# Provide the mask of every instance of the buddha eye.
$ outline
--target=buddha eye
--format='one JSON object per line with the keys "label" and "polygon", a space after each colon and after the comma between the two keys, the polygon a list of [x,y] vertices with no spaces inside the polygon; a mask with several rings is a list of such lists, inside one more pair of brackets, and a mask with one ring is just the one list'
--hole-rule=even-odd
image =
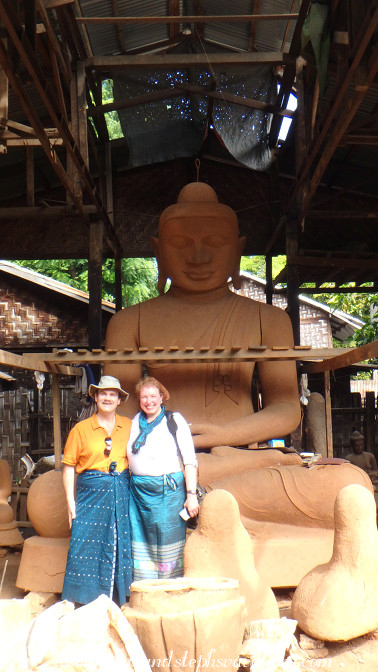
{"label": "buddha eye", "polygon": [[203,239],[203,243],[208,246],[211,247],[218,248],[223,246],[227,244],[228,243],[228,239],[224,236],[219,234],[212,234],[207,236]]}
{"label": "buddha eye", "polygon": [[169,245],[177,249],[183,249],[190,246],[191,242],[191,240],[189,237],[181,235],[175,235],[169,238]]}

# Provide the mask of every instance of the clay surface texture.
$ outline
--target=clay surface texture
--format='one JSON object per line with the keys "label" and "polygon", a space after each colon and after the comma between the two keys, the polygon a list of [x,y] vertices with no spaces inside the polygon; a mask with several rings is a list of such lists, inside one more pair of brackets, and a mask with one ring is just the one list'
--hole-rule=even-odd
{"label": "clay surface texture", "polygon": [[376,520],[376,507],[374,497],[367,489],[358,485],[349,485],[341,490],[336,499],[335,508],[335,532],[333,554],[330,562],[316,567],[305,576],[297,587],[292,602],[292,614],[304,632],[314,637],[331,641],[346,640],[368,633],[378,628],[378,536]]}

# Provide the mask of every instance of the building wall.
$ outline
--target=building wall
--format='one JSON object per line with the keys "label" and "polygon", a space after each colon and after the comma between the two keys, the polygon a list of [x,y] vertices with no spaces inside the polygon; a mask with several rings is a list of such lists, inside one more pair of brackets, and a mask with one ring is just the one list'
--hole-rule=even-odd
{"label": "building wall", "polygon": [[44,292],[38,286],[29,284],[23,287],[12,283],[5,278],[1,276],[0,299],[0,348],[12,348],[20,346],[51,347],[77,343],[85,347],[88,342],[87,315],[87,305],[77,301],[67,302],[65,306],[59,305],[57,297],[52,296],[48,298],[43,296]]}
{"label": "building wall", "polygon": [[[25,468],[20,460],[27,452],[35,462],[41,457],[54,454],[53,407],[52,399],[51,382],[47,376],[43,390],[38,390],[32,372],[28,372],[29,380],[23,374],[23,379],[14,383],[14,388],[0,391],[0,458],[7,460],[10,466],[13,482],[18,483],[25,474]],[[62,377],[60,391],[61,427],[61,438],[63,447],[69,431],[78,419],[83,406],[79,396],[75,392],[75,386],[71,378]],[[17,376],[17,371],[12,371],[13,375]]]}
{"label": "building wall", "polygon": [[[310,345],[313,347],[320,347],[325,348],[332,347],[332,333],[330,324],[327,313],[313,306],[300,302],[300,336],[302,345]],[[249,279],[242,278],[242,284],[241,289],[237,293],[258,301],[266,302],[264,285],[262,286]],[[273,297],[273,304],[283,309],[287,307],[286,296],[276,293]]]}
{"label": "building wall", "polygon": [[[84,302],[19,278],[0,273],[0,348],[14,352],[49,351],[55,347],[88,348],[88,304]],[[28,452],[34,461],[43,456],[54,453],[52,408],[51,377],[47,376],[42,390],[38,390],[33,372],[20,369],[10,369],[4,366],[4,370],[16,379],[11,383],[0,379],[0,458],[6,459],[10,465],[13,481],[17,483],[24,474],[24,468],[19,459]],[[80,397],[75,392],[74,380],[63,375],[60,380],[62,441],[64,445],[72,423],[76,422],[82,409]],[[107,311],[103,311],[103,343],[105,339],[105,329],[112,314]]]}

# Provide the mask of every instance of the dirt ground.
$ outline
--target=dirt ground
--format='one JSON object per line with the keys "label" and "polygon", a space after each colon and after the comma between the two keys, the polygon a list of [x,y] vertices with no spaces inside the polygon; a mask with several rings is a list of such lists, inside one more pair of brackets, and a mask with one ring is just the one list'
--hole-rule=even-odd
{"label": "dirt ground", "polygon": [[[323,658],[307,659],[297,664],[298,671],[321,670],[330,670],[334,672],[355,672],[359,670],[363,672],[378,672],[378,631],[346,642],[324,642],[325,646],[328,650],[328,654]],[[15,586],[21,554],[21,550],[0,548],[0,584],[1,588],[0,599],[23,598],[26,593]],[[290,618],[291,614],[290,608],[292,591],[280,590],[275,591],[281,615]],[[274,669],[268,672],[276,672]]]}

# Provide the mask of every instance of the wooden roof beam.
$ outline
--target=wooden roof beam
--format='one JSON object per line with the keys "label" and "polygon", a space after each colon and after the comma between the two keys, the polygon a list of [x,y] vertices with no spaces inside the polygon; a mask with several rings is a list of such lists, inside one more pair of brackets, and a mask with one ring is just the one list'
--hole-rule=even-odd
{"label": "wooden roof beam", "polygon": [[[123,33],[120,24],[117,24],[116,27],[117,41],[118,39],[119,48],[120,52],[125,53],[126,51],[126,45]],[[112,0],[112,9],[114,16],[119,16],[119,7],[118,0]]]}
{"label": "wooden roof beam", "polygon": [[52,52],[55,56],[57,63],[58,63],[68,85],[69,84],[71,77],[70,65],[67,56],[62,52],[61,48],[51,24],[45,5],[42,0],[36,0],[36,8],[43,22]]}
{"label": "wooden roof beam", "polygon": [[[57,218],[65,217],[74,218],[79,216],[76,210],[71,206],[59,206],[41,205],[43,206],[28,207],[24,206],[4,207],[0,207],[0,219],[4,221],[17,219],[28,220],[41,220],[45,219],[53,221]],[[88,216],[96,214],[97,208],[93,205],[83,205],[83,208]]]}
{"label": "wooden roof beam", "polygon": [[77,17],[77,23],[82,24],[90,25],[97,24],[122,24],[161,23],[165,24],[190,23],[196,24],[209,23],[238,23],[256,21],[295,20],[299,18],[300,14],[283,13],[279,14],[255,14],[233,15],[212,15],[200,16],[196,15],[162,16],[135,16],[87,17],[83,16]]}
{"label": "wooden roof beam", "polygon": [[304,366],[304,370],[311,373],[328,371],[346,367],[363,361],[378,356],[378,340],[359,347],[351,349],[333,358],[330,358],[322,362],[309,363]]}
{"label": "wooden roof beam", "polygon": [[[121,249],[118,237],[105,209],[97,190],[97,188],[80,152],[75,139],[72,135],[67,119],[62,115],[60,109],[39,65],[26,37],[21,40],[19,33],[19,23],[11,4],[11,0],[3,0],[0,6],[0,17],[6,26],[9,36],[33,80],[34,85],[50,116],[57,128],[64,142],[65,147],[81,176],[86,190],[92,201],[96,205],[99,217],[104,222],[110,245],[115,249]],[[32,125],[51,164],[63,185],[70,194],[76,206],[83,216],[84,221],[88,220],[81,203],[76,197],[71,183],[65,170],[55,153],[52,149],[43,127],[25,90],[15,75],[4,46],[0,42],[0,59],[9,79],[21,102],[26,116],[31,120]]]}
{"label": "wooden roof beam", "polygon": [[364,134],[346,133],[341,139],[339,146],[348,145],[361,145],[374,146],[378,145],[378,134],[370,135]]}
{"label": "wooden roof beam", "polygon": [[0,40],[0,64],[6,72],[12,87],[18,97],[25,114],[32,125],[35,136],[39,139],[41,146],[60,181],[65,188],[70,194],[76,207],[83,217],[84,221],[88,221],[85,211],[83,211],[81,201],[76,198],[73,192],[72,185],[64,168],[53,148],[42,124],[33,106],[31,101],[27,95],[25,89],[21,84],[19,78],[16,78],[11,63],[9,63],[8,55]]}
{"label": "wooden roof beam", "polygon": [[[303,25],[309,11],[311,4],[311,0],[303,0],[301,4],[299,15],[295,27],[292,40],[290,45],[289,54],[291,58],[291,62],[285,67],[278,94],[276,104],[280,108],[287,108],[289,97],[292,90],[295,79],[296,71],[296,58],[299,56],[301,48],[301,37]],[[270,133],[270,145],[272,148],[276,146],[281,125],[281,119],[274,116],[272,122]]]}
{"label": "wooden roof beam", "polygon": [[310,219],[317,219],[327,220],[343,219],[341,220],[350,219],[378,219],[378,210],[364,210],[358,209],[354,210],[350,210],[309,210],[306,216]]}
{"label": "wooden roof beam", "polygon": [[[361,62],[377,28],[378,22],[378,9],[376,5],[376,0],[372,0],[370,8],[373,13],[367,12],[354,47],[348,72],[343,72],[335,88],[336,94],[328,109],[318,124],[320,131],[309,150],[307,159],[300,169],[294,190],[289,199],[288,208],[295,201],[297,193],[307,179],[314,163],[316,165],[303,206],[302,216],[306,214],[316,190],[334,152],[360,105],[369,87],[374,80],[378,69],[378,49],[376,44],[369,65],[369,70],[366,81],[363,87],[356,86],[354,93],[346,102],[346,95]],[[331,126],[339,113],[339,117],[330,134]]]}
{"label": "wooden roof beam", "polygon": [[204,53],[192,54],[172,54],[122,55],[110,56],[106,55],[94,56],[86,59],[85,64],[86,68],[91,68],[95,70],[112,71],[117,69],[134,68],[145,68],[164,69],[185,67],[206,66],[225,66],[229,65],[242,66],[249,66],[266,64],[277,65],[293,64],[295,60],[292,56],[278,52],[256,52],[252,53],[248,52],[242,53],[216,53],[208,54]]}
{"label": "wooden roof beam", "polygon": [[[281,45],[281,50],[283,51],[287,40],[290,27],[291,19],[288,19],[284,34]],[[298,0],[292,0],[292,4],[291,6],[290,13],[294,15],[294,10]]]}
{"label": "wooden roof beam", "polygon": [[225,362],[280,361],[290,361],[313,360],[329,358],[333,358],[338,354],[349,352],[350,348],[314,348],[308,345],[291,347],[285,345],[268,348],[264,345],[260,346],[252,346],[243,350],[239,344],[235,343],[229,349],[221,344],[212,349],[206,345],[195,350],[192,346],[181,348],[173,344],[167,348],[157,346],[152,349],[146,347],[134,348],[128,348],[121,351],[113,350],[104,350],[97,348],[91,350],[79,349],[73,353],[62,350],[52,353],[43,353],[39,355],[45,364],[50,364],[111,363],[133,364],[152,362],[156,364],[170,362],[180,363],[187,362],[200,362],[204,363]]}
{"label": "wooden roof beam", "polygon": [[293,117],[295,113],[291,110],[285,110],[277,109],[275,105],[223,92],[218,92],[211,89],[196,85],[186,84],[180,84],[173,88],[169,88],[138,96],[132,98],[110,103],[104,104],[100,106],[89,106],[87,111],[89,116],[101,114],[110,111],[123,109],[148,103],[154,101],[167,99],[182,96],[183,92],[187,92],[229,102],[235,104],[261,110],[267,113],[275,113],[282,117]]}
{"label": "wooden roof beam", "polygon": [[[251,21],[249,39],[248,51],[253,51],[254,49],[255,35],[256,37],[257,22],[255,18],[254,17]],[[254,3],[253,7],[254,11],[254,14],[259,14],[260,6],[260,0],[255,0]]]}
{"label": "wooden roof beam", "polygon": [[66,5],[76,3],[76,0],[44,0],[44,2],[46,9],[52,9]]}
{"label": "wooden roof beam", "polygon": [[9,81],[7,76],[4,70],[0,67],[0,154],[7,152],[6,145],[2,141],[3,136],[3,132],[1,127],[3,120],[6,120],[8,116],[9,98]]}
{"label": "wooden roof beam", "polygon": [[0,366],[9,366],[13,368],[17,368],[34,371],[40,371],[46,373],[57,373],[65,375],[70,375],[77,376],[82,374],[77,367],[72,367],[51,362],[45,363],[41,354],[42,353],[34,353],[19,355],[4,350],[0,350]]}
{"label": "wooden roof beam", "polygon": [[[179,23],[169,24],[169,40],[171,44],[177,42],[180,36]],[[180,0],[168,0],[168,11],[170,15],[180,16]],[[185,18],[182,18],[182,21],[185,22]]]}
{"label": "wooden roof beam", "polygon": [[340,258],[327,254],[322,257],[318,256],[304,255],[299,255],[292,258],[291,262],[299,266],[310,267],[310,266],[321,267],[329,269],[336,269],[340,270],[345,268],[366,270],[368,269],[373,270],[378,272],[378,255],[373,258],[359,258],[352,255],[348,257]]}
{"label": "wooden roof beam", "polygon": [[[80,31],[72,5],[58,8],[56,10],[59,23],[65,39],[72,53],[72,59],[74,62],[85,61],[88,55],[92,55],[93,53],[88,33],[84,24]],[[102,103],[102,79],[93,75],[92,71],[87,71],[86,76],[86,94],[87,104],[92,104],[92,94],[94,102],[98,105]],[[94,120],[98,136],[104,143],[109,141],[107,125],[104,117],[100,116]],[[75,3],[77,10],[81,12],[79,3]],[[82,36],[81,30],[84,32],[84,40]]]}

